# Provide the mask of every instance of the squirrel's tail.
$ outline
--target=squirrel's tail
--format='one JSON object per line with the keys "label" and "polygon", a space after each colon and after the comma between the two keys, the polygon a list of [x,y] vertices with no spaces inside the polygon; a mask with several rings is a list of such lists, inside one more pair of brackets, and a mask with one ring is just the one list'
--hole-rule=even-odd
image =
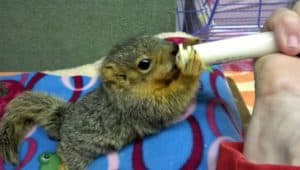
{"label": "squirrel's tail", "polygon": [[59,130],[61,125],[62,119],[61,115],[63,111],[66,107],[67,103],[57,99],[41,93],[29,92],[25,92],[19,96],[14,99],[7,105],[5,114],[2,121],[0,123],[0,155],[7,161],[14,163],[18,163],[18,149],[19,145],[26,134],[36,125],[41,125],[48,132],[49,136],[54,138],[59,139]]}

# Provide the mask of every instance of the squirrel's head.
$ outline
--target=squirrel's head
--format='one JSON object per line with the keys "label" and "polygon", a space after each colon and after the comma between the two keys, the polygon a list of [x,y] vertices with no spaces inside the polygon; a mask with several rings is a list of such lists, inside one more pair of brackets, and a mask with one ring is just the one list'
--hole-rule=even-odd
{"label": "squirrel's head", "polygon": [[180,72],[176,65],[176,56],[178,52],[178,45],[162,39],[152,36],[142,36],[140,37],[133,38],[126,41],[113,47],[104,60],[100,72],[104,87],[113,90],[131,92],[142,93],[139,95],[145,95],[145,93],[151,94],[154,90],[167,87],[171,82],[177,78]]}

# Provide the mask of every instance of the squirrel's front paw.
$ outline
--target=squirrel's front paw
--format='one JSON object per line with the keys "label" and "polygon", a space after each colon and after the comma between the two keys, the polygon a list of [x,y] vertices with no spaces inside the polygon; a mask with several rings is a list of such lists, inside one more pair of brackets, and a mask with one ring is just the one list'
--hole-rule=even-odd
{"label": "squirrel's front paw", "polygon": [[179,46],[179,52],[176,58],[176,63],[178,67],[184,75],[189,76],[193,76],[198,77],[204,70],[204,66],[203,62],[200,58],[199,54],[197,52],[192,46],[187,46],[185,49],[181,43]]}

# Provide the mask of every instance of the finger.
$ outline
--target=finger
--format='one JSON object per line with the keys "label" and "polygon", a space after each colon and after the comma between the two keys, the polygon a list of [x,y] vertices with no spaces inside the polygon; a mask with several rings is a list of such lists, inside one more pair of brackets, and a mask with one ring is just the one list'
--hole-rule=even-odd
{"label": "finger", "polygon": [[187,66],[187,71],[189,74],[193,73],[193,69],[195,62],[195,60],[192,52],[192,48],[191,46],[187,46],[186,50],[188,55],[188,61],[186,62]]}
{"label": "finger", "polygon": [[265,24],[264,30],[268,30],[274,32],[276,42],[278,47],[280,51],[288,55],[297,55],[300,51],[300,18],[298,14],[295,12],[284,8],[279,10],[278,10],[269,18]]}
{"label": "finger", "polygon": [[179,44],[179,51],[176,57],[176,62],[177,66],[182,70],[180,71],[184,71],[182,69],[184,68],[182,58],[183,58],[182,54],[183,46],[182,44]]}
{"label": "finger", "polygon": [[198,66],[199,64],[195,50],[192,48],[191,51],[192,58],[193,62],[191,73],[194,73],[196,76],[199,71],[198,69],[199,67]]}
{"label": "finger", "polygon": [[189,52],[187,48],[186,50],[183,46],[183,44],[179,44],[179,54],[178,52],[179,56],[177,57],[180,57],[180,61],[181,59],[182,64],[186,64],[188,61]]}

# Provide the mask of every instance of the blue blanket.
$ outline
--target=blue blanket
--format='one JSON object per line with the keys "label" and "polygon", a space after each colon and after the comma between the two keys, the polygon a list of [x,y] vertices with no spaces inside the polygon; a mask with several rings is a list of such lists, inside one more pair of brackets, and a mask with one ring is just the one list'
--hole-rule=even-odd
{"label": "blue blanket", "polygon": [[[132,169],[151,169],[155,170],[182,169],[190,170],[195,169],[200,169],[204,170],[214,168],[216,163],[218,152],[219,143],[224,140],[241,141],[242,137],[241,121],[232,95],[221,71],[216,67],[210,72],[206,72],[200,77],[201,85],[198,91],[197,96],[190,104],[185,111],[184,116],[170,127],[155,135],[147,137],[141,141],[137,141],[125,147],[117,153],[111,153],[104,156],[99,156],[88,168],[89,170],[104,169],[119,169],[123,170]],[[0,97],[0,119],[4,113],[4,109],[6,104],[17,95],[26,90],[41,91],[53,96],[57,96],[69,102],[75,102],[88,93],[98,87],[101,83],[100,79],[81,76],[67,77],[63,77],[48,75],[38,72],[25,73],[14,76],[4,77],[0,77],[0,82],[4,83],[9,89],[9,93],[5,96]],[[36,127],[24,138],[19,155],[20,164],[15,167],[10,164],[0,160],[0,170],[21,169],[25,170],[46,169],[49,164],[57,164],[57,161],[49,159],[49,162],[45,163],[43,157],[46,153],[55,153],[57,142],[49,139],[45,131],[40,127]],[[46,158],[50,158],[48,154]]]}

